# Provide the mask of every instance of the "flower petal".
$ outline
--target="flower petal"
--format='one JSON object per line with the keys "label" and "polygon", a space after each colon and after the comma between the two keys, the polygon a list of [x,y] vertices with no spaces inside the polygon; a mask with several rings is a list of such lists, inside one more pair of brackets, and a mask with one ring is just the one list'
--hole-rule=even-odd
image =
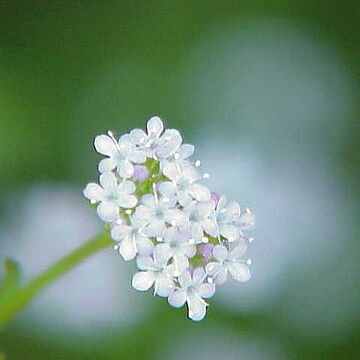
{"label": "flower petal", "polygon": [[217,206],[217,211],[220,211],[225,208],[227,200],[226,196],[225,195],[221,195],[218,201]]}
{"label": "flower petal", "polygon": [[200,285],[197,291],[198,294],[203,298],[211,298],[215,293],[215,285],[213,284],[208,283],[204,283]]}
{"label": "flower petal", "polygon": [[143,130],[141,129],[136,128],[131,131],[129,135],[129,139],[132,144],[138,146],[142,146],[146,142],[147,136]]}
{"label": "flower petal", "polygon": [[236,240],[239,236],[239,232],[238,228],[234,225],[228,224],[222,224],[219,226],[220,234],[230,241],[231,242]]}
{"label": "flower petal", "polygon": [[130,235],[132,229],[130,226],[126,225],[115,225],[111,230],[111,236],[113,240],[120,241],[124,239],[124,238]]}
{"label": "flower petal", "polygon": [[103,198],[104,191],[98,184],[94,183],[89,183],[87,185],[83,191],[84,196],[90,200],[96,201],[97,202],[102,200]]}
{"label": "flower petal", "polygon": [[191,293],[189,294],[187,298],[188,310],[188,314],[189,318],[195,321],[199,321],[201,320],[205,317],[206,313],[206,309],[207,305],[205,301],[200,297],[195,294]]}
{"label": "flower petal", "polygon": [[250,271],[247,265],[242,263],[237,263],[233,262],[228,265],[228,270],[232,277],[236,280],[240,282],[245,282],[249,280],[251,276]]}
{"label": "flower petal", "polygon": [[144,194],[141,199],[141,203],[150,208],[152,208],[156,206],[156,202],[153,194]]}
{"label": "flower petal", "polygon": [[122,181],[118,187],[118,189],[122,192],[127,193],[125,194],[130,194],[134,193],[135,189],[136,189],[135,185],[132,181],[126,180],[124,181]]}
{"label": "flower petal", "polygon": [[132,279],[132,284],[133,288],[139,291],[147,291],[153,284],[155,280],[154,274],[151,272],[146,271],[142,271],[135,274],[134,275]]}
{"label": "flower petal", "polygon": [[181,246],[181,250],[184,255],[189,258],[193,258],[191,257],[195,256],[196,251],[196,247],[195,245],[185,244]]}
{"label": "flower petal", "polygon": [[114,191],[117,187],[117,181],[115,175],[112,173],[103,173],[105,174],[101,174],[99,178],[99,181],[104,190],[109,191]]}
{"label": "flower petal", "polygon": [[114,158],[105,158],[101,160],[98,165],[98,169],[100,173],[105,173],[113,171],[115,169],[116,165],[113,159]]}
{"label": "flower petal", "polygon": [[217,262],[211,262],[207,264],[205,268],[206,270],[207,275],[208,275],[213,278],[218,276],[218,274],[222,271],[224,267],[221,263]]}
{"label": "flower petal", "polygon": [[234,216],[239,216],[240,214],[240,207],[239,203],[235,201],[230,201],[232,202],[229,202],[226,208],[227,208],[227,212],[228,211]]}
{"label": "flower petal", "polygon": [[193,155],[195,149],[193,145],[189,144],[185,144],[181,145],[178,151],[179,155],[181,159],[186,159]]}
{"label": "flower petal", "polygon": [[245,242],[242,242],[237,245],[231,250],[229,254],[229,258],[233,260],[238,260],[242,258],[245,253],[247,249],[247,246]]}
{"label": "flower petal", "polygon": [[154,266],[154,261],[152,257],[150,256],[138,256],[136,259],[136,263],[137,267],[141,270],[147,270],[156,271],[157,269],[155,265]]}
{"label": "flower petal", "polygon": [[151,213],[147,206],[142,205],[138,205],[135,210],[135,215],[137,219],[139,219],[140,224],[141,223],[141,219],[143,219],[145,223],[146,221],[151,215]]}
{"label": "flower petal", "polygon": [[158,275],[155,281],[154,288],[155,286],[155,293],[159,296],[163,297],[167,297],[171,291],[173,287],[173,283],[172,283],[171,279],[164,275]]}
{"label": "flower petal", "polygon": [[154,246],[153,242],[149,239],[146,237],[140,236],[139,235],[137,239],[138,251],[139,255],[144,256],[148,256],[153,252]]}
{"label": "flower petal", "polygon": [[170,209],[172,210],[167,210],[165,214],[165,219],[167,223],[174,225],[172,226],[184,225],[187,221],[187,217],[185,213],[179,209]]}
{"label": "flower petal", "polygon": [[186,291],[181,289],[180,289],[172,291],[169,295],[168,300],[168,301],[170,305],[176,308],[180,308],[181,307],[185,304],[186,300]]}
{"label": "flower petal", "polygon": [[218,273],[215,278],[215,284],[217,285],[221,285],[225,283],[227,281],[228,277],[228,272],[227,272],[225,267],[222,267]]}
{"label": "flower petal", "polygon": [[155,150],[156,154],[159,158],[165,158],[173,154],[178,148],[181,144],[182,140],[180,133],[177,130],[173,129],[167,129],[161,137],[158,145]]}
{"label": "flower petal", "polygon": [[188,287],[192,284],[192,280],[191,275],[189,271],[184,271],[178,278],[179,283],[182,288],[186,288]]}
{"label": "flower petal", "polygon": [[163,196],[170,198],[176,195],[176,185],[172,182],[166,181],[164,182],[159,183],[158,188],[159,193]]}
{"label": "flower petal", "polygon": [[199,284],[201,284],[203,282],[206,277],[206,273],[203,267],[199,267],[194,270],[192,278],[194,283]]}
{"label": "flower petal", "polygon": [[136,196],[132,195],[123,195],[118,199],[117,203],[122,207],[127,208],[131,208],[135,207],[137,203],[137,199]]}
{"label": "flower petal", "polygon": [[150,135],[154,136],[158,138],[161,134],[162,133],[164,128],[162,120],[157,116],[152,116],[147,123],[147,129],[148,135]]}
{"label": "flower petal", "polygon": [[141,164],[143,164],[146,160],[146,155],[143,150],[135,149],[128,155],[128,159],[134,163]]}
{"label": "flower petal", "polygon": [[196,223],[192,223],[191,226],[191,234],[192,238],[195,242],[196,244],[201,243],[202,243],[202,238],[204,234],[203,233],[203,229],[201,225],[202,224]]}
{"label": "flower petal", "polygon": [[137,253],[137,249],[135,246],[134,242],[131,238],[127,237],[120,243],[119,250],[119,252],[125,261],[127,261],[135,258],[135,257]]}
{"label": "flower petal", "polygon": [[213,250],[213,257],[217,260],[221,262],[225,260],[228,256],[228,249],[223,245],[216,245]]}
{"label": "flower petal", "polygon": [[170,248],[167,244],[162,243],[157,245],[156,245],[153,253],[155,264],[160,267],[158,268],[163,268],[171,257],[172,256],[172,252]]}
{"label": "flower petal", "polygon": [[112,222],[116,221],[119,217],[119,209],[113,204],[109,202],[101,202],[97,207],[97,211],[99,218],[105,222]]}
{"label": "flower petal", "polygon": [[197,201],[204,202],[209,201],[211,197],[211,194],[209,190],[206,186],[199,184],[193,183],[195,184],[190,185],[189,188],[189,192]]}
{"label": "flower petal", "polygon": [[247,211],[242,214],[241,214],[240,218],[236,221],[236,224],[243,230],[245,230],[252,229],[255,223],[255,218],[253,213],[249,210],[247,210]]}
{"label": "flower petal", "polygon": [[109,136],[105,135],[99,135],[95,137],[94,144],[96,151],[101,154],[104,155],[111,157],[112,156],[116,153],[117,149],[116,145],[112,139]]}
{"label": "flower petal", "polygon": [[210,218],[206,218],[208,219],[204,219],[201,223],[206,233],[213,237],[217,237],[219,235],[219,231],[218,226],[215,220]]}
{"label": "flower petal", "polygon": [[163,233],[165,229],[165,225],[164,221],[156,219],[157,218],[150,218],[147,226],[144,228],[143,233],[148,236],[151,237],[155,237],[162,236]]}
{"label": "flower petal", "polygon": [[123,160],[117,163],[117,170],[120,176],[125,179],[132,177],[132,176],[134,172],[134,167],[132,163],[131,165],[131,162],[127,160]]}
{"label": "flower petal", "polygon": [[163,170],[163,174],[172,181],[177,182],[179,179],[181,175],[179,170],[175,164],[173,163],[169,163],[165,165]]}

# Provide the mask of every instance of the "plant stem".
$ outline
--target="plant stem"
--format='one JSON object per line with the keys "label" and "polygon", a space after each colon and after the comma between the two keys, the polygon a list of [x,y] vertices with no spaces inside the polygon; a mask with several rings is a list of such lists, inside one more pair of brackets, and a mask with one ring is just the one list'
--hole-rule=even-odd
{"label": "plant stem", "polygon": [[46,287],[93,254],[113,244],[113,241],[107,232],[102,232],[95,237],[88,240],[79,247],[69,254],[53,264],[37,277],[25,286],[15,291],[12,297],[4,303],[0,305],[0,327],[1,327],[27,305]]}

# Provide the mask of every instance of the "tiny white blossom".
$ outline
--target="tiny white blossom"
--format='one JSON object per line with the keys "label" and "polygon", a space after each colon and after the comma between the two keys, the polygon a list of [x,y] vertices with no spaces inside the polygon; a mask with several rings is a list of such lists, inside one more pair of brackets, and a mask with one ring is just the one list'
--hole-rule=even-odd
{"label": "tiny white blossom", "polygon": [[187,225],[190,230],[192,235],[192,239],[196,244],[204,242],[204,232],[212,236],[217,233],[216,232],[217,227],[215,219],[215,202],[211,200],[203,203],[195,201],[190,202],[189,204],[184,207],[184,213],[188,216],[188,221]]}
{"label": "tiny white blossom", "polygon": [[254,226],[255,222],[255,218],[253,213],[252,212],[249,208],[246,208],[236,219],[234,222],[236,226],[238,226],[239,229],[242,236],[242,230],[251,230]]}
{"label": "tiny white blossom", "polygon": [[180,168],[177,164],[169,163],[163,168],[163,174],[171,181],[160,183],[158,188],[160,193],[165,197],[178,199],[177,200],[181,206],[185,206],[191,202],[194,199],[201,202],[205,202],[210,200],[211,194],[208,188],[203,185],[196,183],[201,177],[198,171],[194,167],[190,166]]}
{"label": "tiny white blossom", "polygon": [[137,198],[133,194],[135,190],[135,186],[133,182],[126,180],[122,181],[119,185],[113,173],[107,173],[105,174],[101,174],[99,178],[100,185],[93,183],[89,183],[83,191],[85,197],[95,203],[99,203],[97,207],[97,212],[100,218],[105,222],[111,222],[116,221],[119,217],[119,208],[132,208],[136,206],[137,202]]}
{"label": "tiny white blossom", "polygon": [[245,243],[237,244],[233,249],[229,250],[226,246],[222,245],[216,245],[213,250],[213,257],[218,261],[211,262],[206,265],[206,272],[210,277],[215,279],[216,284],[223,284],[227,279],[228,273],[236,280],[240,282],[244,282],[250,280],[250,271],[243,258],[247,247]]}
{"label": "tiny white blossom", "polygon": [[172,199],[162,197],[158,199],[155,191],[155,195],[149,194],[144,195],[141,199],[141,205],[137,206],[135,213],[136,213],[136,216],[145,220],[146,224],[143,232],[149,236],[157,237],[162,236],[167,224],[174,225],[180,225],[186,221],[186,217],[183,212],[179,208],[175,208],[176,202]]}
{"label": "tiny white blossom", "polygon": [[216,219],[217,229],[216,234],[213,235],[216,237],[220,235],[227,239],[231,242],[239,238],[240,234],[240,226],[235,222],[240,220],[241,211],[238,202],[234,201],[227,203],[227,199],[225,195],[222,195],[219,200],[216,207]]}
{"label": "tiny white blossom", "polygon": [[175,153],[181,144],[182,140],[181,136],[178,130],[172,129],[168,129],[163,133],[164,128],[163,124],[161,120],[158,116],[154,116],[148,121],[147,126],[147,134],[141,129],[133,129],[130,133],[130,140],[133,145],[140,149],[145,153],[147,157],[152,158],[165,158],[170,156]]}
{"label": "tiny white blossom", "polygon": [[100,173],[104,173],[112,171],[116,169],[119,174],[122,178],[130,178],[133,174],[134,170],[133,163],[143,163],[146,159],[145,154],[133,146],[129,139],[128,133],[120,137],[117,142],[110,132],[111,136],[103,135],[96,136],[94,143],[95,149],[101,154],[107,156],[107,158],[101,160],[98,167]]}
{"label": "tiny white blossom", "polygon": [[170,163],[174,164],[180,167],[181,168],[186,168],[187,166],[191,166],[194,164],[188,159],[193,155],[194,151],[194,146],[190,144],[182,144],[174,153],[166,158],[160,159],[160,169],[163,170],[166,165]]}
{"label": "tiny white blossom", "polygon": [[153,250],[154,246],[153,242],[146,236],[141,232],[144,221],[134,214],[130,217],[129,215],[130,225],[120,224],[122,225],[115,225],[111,230],[111,235],[114,240],[119,242],[118,248],[121,255],[126,261],[134,258],[138,254],[142,256],[147,256],[151,254]]}
{"label": "tiny white blossom", "polygon": [[191,233],[187,230],[180,227],[170,227],[165,230],[163,237],[163,243],[156,246],[159,247],[166,247],[169,255],[169,259],[173,259],[174,269],[174,276],[178,276],[189,267],[189,263],[188,258],[192,258],[196,252],[196,246],[187,242],[191,237]]}
{"label": "tiny white blossom", "polygon": [[144,257],[138,256],[136,262],[138,267],[141,271],[134,274],[132,281],[132,286],[139,291],[146,291],[154,285],[154,295],[158,295],[164,297],[168,296],[173,286],[173,276],[172,278],[173,269],[173,265],[167,265],[169,257],[168,249],[162,247],[156,246],[153,253],[153,256]]}
{"label": "tiny white blossom", "polygon": [[203,299],[212,297],[215,292],[215,286],[216,285],[204,282],[206,274],[203,268],[196,268],[192,276],[189,271],[186,271],[178,277],[179,287],[174,289],[168,296],[168,301],[170,305],[177,308],[182,306],[187,302],[188,310],[188,314],[189,318],[195,321],[200,321],[206,316],[206,308],[208,305]]}

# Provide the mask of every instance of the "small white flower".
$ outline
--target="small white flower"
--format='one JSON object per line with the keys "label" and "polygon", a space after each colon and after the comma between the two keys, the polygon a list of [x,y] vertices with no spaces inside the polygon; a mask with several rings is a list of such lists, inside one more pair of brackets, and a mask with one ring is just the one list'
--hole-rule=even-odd
{"label": "small white flower", "polygon": [[235,223],[236,227],[237,225],[242,235],[242,230],[251,230],[254,226],[255,222],[255,218],[253,213],[252,212],[249,208],[247,208],[242,212],[241,212],[240,216],[236,218]]}
{"label": "small white flower", "polygon": [[154,246],[153,242],[146,236],[141,232],[144,221],[140,219],[135,215],[129,216],[131,226],[123,224],[114,226],[111,231],[111,235],[114,240],[120,242],[118,246],[119,252],[125,261],[133,259],[138,254],[142,256],[148,256],[152,253]]}
{"label": "small white flower", "polygon": [[170,156],[175,153],[181,144],[182,140],[180,133],[174,129],[168,129],[163,133],[164,128],[163,124],[161,120],[158,116],[154,116],[148,121],[147,126],[147,134],[141,129],[133,129],[130,133],[130,140],[133,145],[140,149],[145,153],[147,157],[152,158],[165,158]]}
{"label": "small white flower", "polygon": [[96,136],[94,143],[95,149],[101,154],[107,156],[107,158],[101,160],[98,167],[100,173],[104,173],[112,171],[116,169],[119,174],[122,178],[129,178],[133,175],[134,169],[132,162],[135,163],[143,163],[146,159],[145,154],[133,146],[129,139],[128,133],[120,137],[118,141],[109,133],[112,136],[102,135]]}
{"label": "small white flower", "polygon": [[116,221],[119,217],[119,208],[132,208],[136,206],[137,202],[137,198],[133,194],[135,190],[135,186],[133,182],[125,180],[118,184],[115,175],[112,173],[108,173],[104,174],[101,174],[99,180],[101,186],[95,183],[89,183],[83,191],[85,197],[95,203],[99,203],[97,207],[97,212],[100,218],[105,222],[111,222]]}
{"label": "small white flower", "polygon": [[149,236],[156,237],[162,236],[167,224],[174,225],[180,225],[186,221],[186,217],[183,212],[179,209],[175,208],[176,203],[173,199],[163,198],[158,199],[155,191],[155,195],[151,194],[147,194],[143,196],[141,200],[141,204],[137,207],[135,212],[137,216],[145,221],[146,225],[143,232]]}
{"label": "small white flower", "polygon": [[163,237],[163,244],[156,245],[159,247],[166,247],[169,254],[169,259],[173,259],[174,269],[174,276],[178,276],[189,267],[189,263],[188,258],[192,258],[196,252],[196,246],[187,242],[191,238],[191,234],[188,230],[177,227],[170,227],[165,230]]}
{"label": "small white flower", "polygon": [[192,166],[192,162],[188,159],[193,155],[194,151],[194,146],[190,144],[182,144],[173,154],[166,158],[162,159],[160,159],[160,169],[163,170],[166,165],[170,163],[174,164],[180,167],[181,168],[185,168],[188,166]]}
{"label": "small white flower", "polygon": [[214,236],[216,237],[220,235],[232,242],[239,238],[240,234],[240,229],[236,221],[239,221],[241,212],[238,202],[232,201],[227,204],[227,199],[225,195],[222,195],[219,200],[216,207],[216,223],[218,228],[217,232]]}
{"label": "small white flower", "polygon": [[197,170],[191,166],[180,168],[177,164],[169,163],[164,167],[163,172],[164,175],[172,181],[168,182],[162,182],[159,186],[159,192],[164,196],[171,198],[176,198],[181,206],[185,206],[191,202],[194,199],[201,202],[205,202],[210,200],[211,194],[208,188],[195,182],[202,178],[201,177]]}
{"label": "small white flower", "polygon": [[215,219],[215,202],[211,200],[203,203],[195,201],[190,202],[188,205],[184,207],[184,213],[188,216],[188,221],[187,225],[190,230],[192,235],[192,239],[196,244],[204,242],[204,232],[212,236],[216,233],[217,227]]}
{"label": "small white flower", "polygon": [[132,286],[139,291],[146,291],[154,285],[154,295],[158,295],[164,297],[168,296],[174,285],[172,276],[173,270],[173,265],[167,265],[169,257],[168,249],[162,247],[156,246],[153,253],[153,256],[143,257],[138,256],[136,262],[138,267],[141,271],[134,274],[132,281]]}
{"label": "small white flower", "polygon": [[176,288],[168,295],[168,301],[170,305],[177,308],[182,307],[186,302],[188,307],[188,314],[189,318],[195,321],[200,321],[206,316],[206,307],[209,305],[202,299],[212,297],[215,292],[215,284],[205,283],[206,274],[203,268],[196,268],[192,277],[189,271],[185,271],[178,279],[180,288]]}
{"label": "small white flower", "polygon": [[217,261],[208,263],[206,266],[206,272],[210,277],[215,279],[216,284],[223,284],[227,279],[229,273],[236,280],[240,282],[244,282],[250,280],[250,271],[243,258],[246,250],[245,242],[237,245],[232,249],[228,250],[226,246],[222,245],[216,245],[213,250],[213,256]]}

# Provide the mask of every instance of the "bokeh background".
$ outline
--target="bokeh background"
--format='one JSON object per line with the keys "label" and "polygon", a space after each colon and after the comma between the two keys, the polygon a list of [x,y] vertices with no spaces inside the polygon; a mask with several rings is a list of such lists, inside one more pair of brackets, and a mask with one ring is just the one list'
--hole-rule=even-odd
{"label": "bokeh background", "polygon": [[119,134],[144,125],[149,116],[157,114],[164,118],[168,127],[180,128],[187,142],[196,144],[196,155],[211,174],[209,185],[218,192],[224,192],[255,211],[257,224],[250,252],[253,261],[251,282],[244,284],[231,283],[218,289],[205,321],[194,323],[186,319],[185,309],[173,309],[162,299],[135,292],[130,286],[133,264],[123,262],[110,248],[95,256],[49,288],[0,333],[0,350],[9,360],[96,359],[221,359],[225,360],[360,359],[360,225],[359,218],[360,132],[359,79],[360,69],[360,2],[355,0],[333,1],[304,0],[299,2],[280,0],[259,1],[209,0],[204,1],[18,0],[0,0],[0,261],[11,255],[21,262],[24,282],[101,229],[95,213],[81,196],[85,183],[96,179],[98,158],[92,147],[93,136],[111,129]]}

